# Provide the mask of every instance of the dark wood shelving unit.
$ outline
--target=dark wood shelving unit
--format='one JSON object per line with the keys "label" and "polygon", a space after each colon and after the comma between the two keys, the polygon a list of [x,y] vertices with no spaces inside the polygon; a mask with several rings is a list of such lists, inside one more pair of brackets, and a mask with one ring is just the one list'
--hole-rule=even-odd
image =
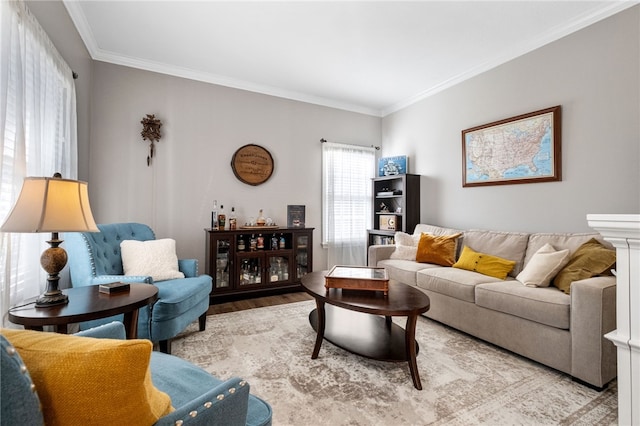
{"label": "dark wood shelving unit", "polygon": [[[394,244],[393,237],[397,231],[413,233],[415,226],[420,222],[420,175],[409,174],[378,177],[372,179],[373,190],[372,194],[373,212],[372,224],[373,228],[368,230],[368,245],[381,244]],[[387,211],[383,210],[382,204],[387,207]],[[393,226],[388,225],[393,220]]]}

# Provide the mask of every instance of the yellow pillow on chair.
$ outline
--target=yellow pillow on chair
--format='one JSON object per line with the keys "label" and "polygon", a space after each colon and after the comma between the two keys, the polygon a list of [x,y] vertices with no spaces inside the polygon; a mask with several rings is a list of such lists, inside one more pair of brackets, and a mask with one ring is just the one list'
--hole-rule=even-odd
{"label": "yellow pillow on chair", "polygon": [[48,426],[57,425],[113,425],[117,424],[150,425],[173,410],[169,395],[157,389],[152,383],[149,363],[153,344],[146,340],[121,340],[92,338],[37,331],[2,329],[2,333],[17,350],[26,365],[41,400],[45,422]]}

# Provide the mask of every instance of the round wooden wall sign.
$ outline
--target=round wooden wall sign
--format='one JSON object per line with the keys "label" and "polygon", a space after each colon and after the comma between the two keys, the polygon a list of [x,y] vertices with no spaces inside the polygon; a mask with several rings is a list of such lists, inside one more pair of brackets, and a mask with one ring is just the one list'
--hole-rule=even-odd
{"label": "round wooden wall sign", "polygon": [[231,161],[231,166],[236,177],[241,181],[250,185],[260,185],[268,180],[272,174],[274,166],[274,162],[272,157],[268,150],[258,145],[252,144],[248,144],[238,149],[234,154]]}

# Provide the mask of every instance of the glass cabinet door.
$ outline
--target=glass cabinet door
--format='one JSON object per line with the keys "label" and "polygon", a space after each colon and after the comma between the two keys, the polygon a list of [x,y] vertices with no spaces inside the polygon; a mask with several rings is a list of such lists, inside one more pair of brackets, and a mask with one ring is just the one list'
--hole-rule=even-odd
{"label": "glass cabinet door", "polygon": [[231,253],[230,252],[230,248],[232,243],[231,238],[220,238],[216,240],[215,262],[216,260],[214,283],[215,288],[225,288],[230,286],[230,274],[232,270],[232,266],[230,260]]}
{"label": "glass cabinet door", "polygon": [[259,285],[262,284],[262,274],[264,258],[262,257],[244,257],[244,256],[239,259],[240,263],[239,268],[239,286]]}
{"label": "glass cabinet door", "polygon": [[289,262],[290,256],[269,256],[269,260],[268,279],[269,283],[285,282],[289,281],[290,261]]}
{"label": "glass cabinet door", "polygon": [[309,236],[305,235],[297,235],[295,240],[296,244],[296,279],[300,279],[302,276],[306,275],[309,271],[308,262],[310,262],[309,256]]}

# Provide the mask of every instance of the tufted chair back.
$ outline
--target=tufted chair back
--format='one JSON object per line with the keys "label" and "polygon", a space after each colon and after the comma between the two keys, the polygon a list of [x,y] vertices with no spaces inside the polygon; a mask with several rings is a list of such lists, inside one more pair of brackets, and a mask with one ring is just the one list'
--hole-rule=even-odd
{"label": "tufted chair back", "polygon": [[[112,224],[97,224],[100,232],[90,233],[66,233],[63,238],[67,243],[68,248],[71,279],[74,287],[92,285],[91,279],[100,276],[112,276],[123,275],[123,269],[120,244],[123,240],[136,240],[140,241],[155,240],[155,235],[152,229],[147,225],[138,223],[116,223]],[[149,279],[141,279],[142,282]]]}

